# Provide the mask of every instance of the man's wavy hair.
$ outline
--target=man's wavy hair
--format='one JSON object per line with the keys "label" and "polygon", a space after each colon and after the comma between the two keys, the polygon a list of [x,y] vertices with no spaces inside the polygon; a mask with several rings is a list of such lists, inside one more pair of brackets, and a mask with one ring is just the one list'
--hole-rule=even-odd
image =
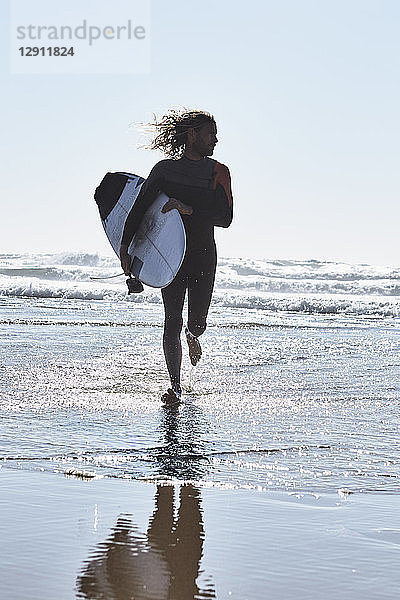
{"label": "man's wavy hair", "polygon": [[187,133],[190,128],[197,129],[208,123],[215,124],[214,116],[207,112],[196,110],[185,109],[170,109],[159,121],[154,114],[154,121],[146,125],[146,130],[156,135],[146,148],[154,150],[158,150],[165,154],[169,158],[176,159],[182,156],[187,140]]}

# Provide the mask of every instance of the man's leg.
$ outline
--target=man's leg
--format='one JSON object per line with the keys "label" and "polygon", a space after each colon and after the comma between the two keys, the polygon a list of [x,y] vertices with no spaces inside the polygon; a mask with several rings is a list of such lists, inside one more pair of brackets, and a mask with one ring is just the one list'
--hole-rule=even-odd
{"label": "man's leg", "polygon": [[180,336],[182,328],[182,315],[187,283],[187,276],[179,273],[168,287],[162,288],[162,295],[164,306],[165,315],[163,341],[163,346],[166,363],[170,378],[172,390],[179,395],[181,394],[180,377],[182,354],[181,341]]}
{"label": "man's leg", "polygon": [[202,353],[200,344],[198,337],[206,330],[206,321],[213,291],[215,277],[216,261],[215,250],[209,252],[203,256],[201,267],[197,272],[188,276],[188,322],[185,330],[189,351],[189,356],[192,364],[195,366],[200,359]]}

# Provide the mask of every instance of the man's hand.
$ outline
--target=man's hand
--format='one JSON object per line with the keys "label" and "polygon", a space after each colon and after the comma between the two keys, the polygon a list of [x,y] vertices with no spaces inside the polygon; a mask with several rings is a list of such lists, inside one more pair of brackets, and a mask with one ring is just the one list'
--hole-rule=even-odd
{"label": "man's hand", "polygon": [[120,249],[120,254],[121,266],[125,275],[128,276],[130,275],[131,262],[131,258],[128,253],[128,245],[124,244],[121,244]]}
{"label": "man's hand", "polygon": [[173,209],[177,209],[178,210],[180,214],[186,215],[190,215],[194,212],[193,211],[192,207],[186,204],[185,204],[174,198],[170,198],[166,204],[165,204],[161,210],[161,212],[166,213]]}

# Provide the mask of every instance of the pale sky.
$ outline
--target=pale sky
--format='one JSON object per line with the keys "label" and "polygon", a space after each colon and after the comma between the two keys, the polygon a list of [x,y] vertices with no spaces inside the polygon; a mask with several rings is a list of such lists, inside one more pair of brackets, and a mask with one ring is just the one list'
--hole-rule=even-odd
{"label": "pale sky", "polygon": [[93,198],[93,191],[107,171],[127,171],[145,176],[162,155],[137,148],[138,134],[128,126],[178,105],[208,110],[215,115],[220,133],[214,157],[230,167],[233,183],[235,210],[234,225],[217,233],[219,256],[263,258],[336,260],[399,265],[399,209],[400,3],[396,0],[273,0],[252,0],[238,4],[228,0],[177,1],[151,0],[151,66],[149,74],[127,75],[10,75],[8,60],[8,4],[1,1],[1,96],[3,144],[1,149],[2,183],[1,252],[56,252],[69,250],[111,254]]}

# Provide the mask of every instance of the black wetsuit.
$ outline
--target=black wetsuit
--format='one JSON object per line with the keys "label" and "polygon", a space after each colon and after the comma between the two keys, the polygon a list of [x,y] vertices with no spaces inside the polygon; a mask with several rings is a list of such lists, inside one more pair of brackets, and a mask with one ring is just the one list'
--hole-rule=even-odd
{"label": "black wetsuit", "polygon": [[213,289],[217,256],[214,237],[214,226],[228,227],[233,219],[232,196],[229,171],[227,167],[208,157],[196,161],[183,157],[176,160],[163,160],[156,164],[144,184],[126,222],[121,243],[129,245],[147,209],[161,191],[170,197],[178,200],[192,207],[193,211],[191,215],[182,215],[186,233],[186,251],[183,263],[172,283],[162,289],[162,294],[165,311],[164,342],[164,352],[173,388],[180,385],[181,348],[180,337],[182,326],[182,313],[186,290],[188,290],[188,330],[197,337],[203,333],[206,327],[206,320]]}

